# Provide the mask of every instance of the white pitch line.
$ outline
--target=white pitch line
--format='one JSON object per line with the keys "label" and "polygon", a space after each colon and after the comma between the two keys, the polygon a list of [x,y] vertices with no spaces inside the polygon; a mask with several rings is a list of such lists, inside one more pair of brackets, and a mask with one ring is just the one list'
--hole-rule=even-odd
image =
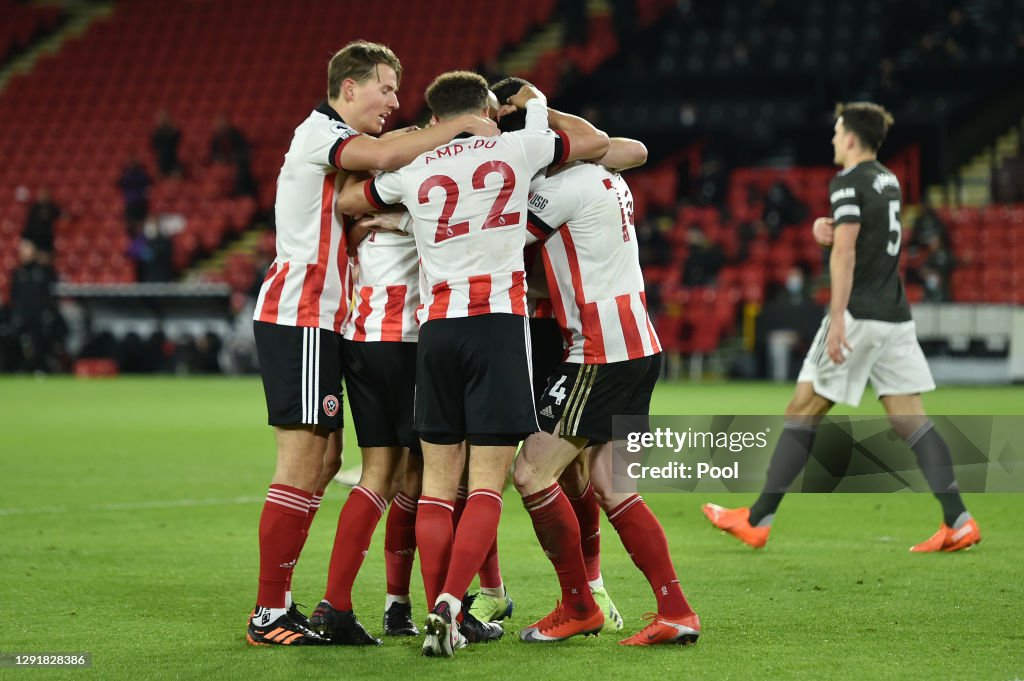
{"label": "white pitch line", "polygon": [[233,505],[251,504],[264,501],[266,497],[244,496],[228,498],[185,499],[171,500],[160,500],[126,503],[104,504],[98,504],[81,507],[57,506],[30,507],[24,508],[0,508],[0,517],[6,516],[44,514],[60,514],[90,512],[126,511],[141,510]]}

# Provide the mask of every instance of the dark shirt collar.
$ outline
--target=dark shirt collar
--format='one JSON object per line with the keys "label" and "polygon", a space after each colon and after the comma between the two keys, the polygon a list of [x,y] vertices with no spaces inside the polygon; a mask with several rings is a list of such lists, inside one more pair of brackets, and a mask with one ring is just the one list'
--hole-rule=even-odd
{"label": "dark shirt collar", "polygon": [[315,111],[325,115],[334,120],[345,123],[342,117],[329,105],[327,101],[323,101],[316,107]]}

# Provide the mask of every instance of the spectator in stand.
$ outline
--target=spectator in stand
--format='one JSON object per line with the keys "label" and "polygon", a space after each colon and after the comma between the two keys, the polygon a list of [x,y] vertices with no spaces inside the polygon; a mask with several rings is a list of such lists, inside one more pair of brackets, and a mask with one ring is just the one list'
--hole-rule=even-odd
{"label": "spectator in stand", "polygon": [[66,329],[52,294],[52,287],[57,281],[55,270],[40,253],[33,242],[23,239],[19,242],[19,256],[22,264],[12,273],[10,322],[20,350],[20,358],[16,365],[16,370],[39,373],[57,370],[57,363]]}
{"label": "spectator in stand", "polygon": [[251,171],[251,146],[241,130],[232,124],[224,114],[220,114],[216,121],[213,134],[210,141],[210,163],[231,164],[235,170],[233,196],[251,196],[256,194],[256,183]]}
{"label": "spectator in stand", "polygon": [[181,175],[181,168],[178,156],[178,149],[181,133],[171,120],[169,113],[165,110],[161,110],[157,117],[157,125],[152,134],[152,145],[156,155],[158,172],[164,177]]}
{"label": "spectator in stand", "polygon": [[138,282],[166,282],[174,279],[173,252],[172,242],[165,233],[157,219],[148,218],[142,226],[137,223],[129,223],[129,232],[132,238],[126,255],[135,262]]}
{"label": "spectator in stand", "polygon": [[933,236],[938,236],[942,244],[947,243],[947,227],[938,214],[934,207],[924,201],[922,211],[913,224],[909,247],[910,255],[914,256],[917,248],[927,248],[927,244],[931,241]]}
{"label": "spectator in stand", "polygon": [[210,141],[210,163],[236,163],[240,158],[248,162],[250,154],[250,145],[242,132],[230,122],[225,114],[219,114],[216,120],[213,134]]}
{"label": "spectator in stand", "polygon": [[926,254],[924,262],[909,278],[918,280],[925,286],[924,301],[929,302],[946,302],[950,300],[950,282],[951,274],[956,265],[955,259],[945,246],[941,236],[937,233],[932,233],[925,242]]}
{"label": "spectator in stand", "polygon": [[801,358],[806,354],[821,321],[823,310],[808,294],[803,270],[797,266],[788,270],[784,285],[764,307],[756,325],[758,355],[765,354],[768,377],[775,381],[794,380],[797,376]]}
{"label": "spectator in stand", "polygon": [[[992,184],[992,195],[993,201],[1003,203],[1017,203],[1024,202],[1024,154],[1019,154],[1014,157],[1006,159],[993,173]],[[1024,42],[1024,35],[1020,38]],[[1022,44],[1022,51],[1024,51],[1024,44]]]}
{"label": "spectator in stand", "polygon": [[796,198],[788,186],[782,182],[776,182],[770,187],[765,196],[764,203],[763,221],[767,225],[772,239],[777,238],[783,229],[787,226],[794,225],[805,219],[807,215],[807,207]]}
{"label": "spectator in stand", "polygon": [[726,261],[718,245],[710,241],[697,225],[691,225],[687,233],[687,241],[689,245],[689,253],[684,263],[683,270],[683,284],[687,286],[708,286],[714,284],[718,272]]}
{"label": "spectator in stand", "polygon": [[150,176],[137,157],[133,157],[124,168],[117,184],[122,192],[125,205],[125,218],[130,230],[132,225],[140,226],[148,214],[148,190],[152,182]]}
{"label": "spectator in stand", "polygon": [[664,266],[671,263],[671,248],[658,225],[654,220],[648,218],[640,222],[636,227],[638,254],[641,267],[645,268],[651,266]]}
{"label": "spectator in stand", "polygon": [[48,263],[52,259],[55,225],[61,215],[61,209],[52,198],[48,188],[43,187],[38,191],[36,200],[31,206],[28,213],[25,228],[22,235],[22,239],[31,242],[35,248],[37,258]]}

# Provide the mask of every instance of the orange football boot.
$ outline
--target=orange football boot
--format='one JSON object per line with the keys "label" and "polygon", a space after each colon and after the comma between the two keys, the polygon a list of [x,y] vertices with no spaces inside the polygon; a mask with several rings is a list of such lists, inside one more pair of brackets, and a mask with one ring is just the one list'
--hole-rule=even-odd
{"label": "orange football boot", "polygon": [[734,509],[728,509],[712,503],[707,503],[702,506],[703,513],[714,526],[734,536],[741,541],[756,549],[764,547],[768,539],[771,526],[759,527],[752,526],[749,521],[749,508],[745,507]]}
{"label": "orange football boot", "polygon": [[633,636],[619,642],[620,645],[637,646],[653,645],[667,643],[686,645],[694,644],[700,636],[701,629],[699,617],[694,613],[678,619],[671,619],[652,613],[647,613],[643,617],[651,622]]}
{"label": "orange football boot", "polygon": [[981,541],[980,530],[975,520],[971,518],[962,526],[958,529],[954,529],[943,523],[935,534],[927,540],[910,548],[910,552],[950,552],[967,549]]}
{"label": "orange football boot", "polygon": [[564,640],[579,635],[597,635],[603,627],[605,619],[603,611],[598,607],[594,613],[583,619],[572,618],[562,603],[558,602],[554,610],[543,618],[520,631],[520,639],[525,642],[552,642]]}

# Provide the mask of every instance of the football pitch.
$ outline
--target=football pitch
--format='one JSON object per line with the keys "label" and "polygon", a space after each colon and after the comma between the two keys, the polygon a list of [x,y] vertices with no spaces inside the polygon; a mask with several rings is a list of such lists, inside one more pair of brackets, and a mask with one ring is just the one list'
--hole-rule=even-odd
{"label": "football pitch", "polygon": [[[526,645],[517,641],[517,629],[549,612],[558,596],[557,581],[514,490],[508,490],[498,539],[505,581],[516,606],[502,641],[461,650],[452,661],[420,658],[420,639],[387,639],[381,648],[251,648],[244,643],[244,622],[256,596],[257,522],[275,457],[259,379],[131,379],[97,380],[6,378],[0,380],[0,610],[4,617],[0,653],[92,653],[92,670],[0,670],[0,678],[76,678],[351,679],[737,679],[960,679],[1006,681],[1024,678],[1024,495],[972,494],[964,498],[981,525],[984,541],[967,553],[912,555],[906,549],[934,533],[941,519],[937,503],[928,494],[792,495],[784,501],[767,548],[757,553],[712,529],[699,510],[704,501],[746,506],[754,495],[649,494],[645,498],[664,525],[684,590],[703,621],[703,637],[693,647],[622,648],[616,642],[641,627],[655,600],[607,521],[602,521],[603,574],[610,593],[626,620],[625,632],[549,645]],[[792,387],[763,384],[661,384],[655,394],[654,414],[778,414],[784,408]],[[337,516],[348,490],[334,485],[327,494],[294,577],[296,599],[311,609],[322,595]],[[925,399],[934,414],[1023,414],[1024,388],[943,388]],[[371,632],[380,636],[384,588],[383,533],[379,527],[354,591],[356,613]],[[417,566],[412,585],[418,621],[425,613]],[[867,396],[861,408],[838,413],[881,414],[881,407]],[[348,430],[346,468],[359,455]]]}

